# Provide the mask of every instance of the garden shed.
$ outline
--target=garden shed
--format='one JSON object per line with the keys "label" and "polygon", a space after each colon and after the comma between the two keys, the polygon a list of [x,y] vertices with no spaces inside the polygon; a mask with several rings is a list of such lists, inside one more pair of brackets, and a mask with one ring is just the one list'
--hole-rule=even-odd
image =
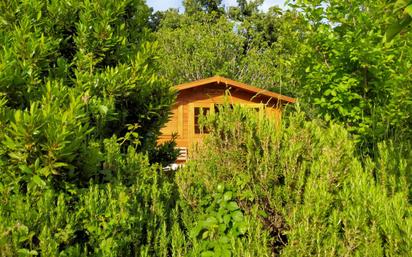
{"label": "garden shed", "polygon": [[253,108],[264,115],[272,117],[277,120],[280,120],[282,107],[289,103],[294,103],[296,99],[229,79],[219,76],[212,77],[175,86],[178,92],[176,101],[172,108],[169,120],[161,130],[161,135],[158,140],[161,143],[170,140],[173,134],[177,134],[176,143],[181,153],[177,162],[186,162],[188,151],[208,133],[204,131],[199,127],[199,116],[217,110],[217,106],[226,103],[233,105],[238,104]]}

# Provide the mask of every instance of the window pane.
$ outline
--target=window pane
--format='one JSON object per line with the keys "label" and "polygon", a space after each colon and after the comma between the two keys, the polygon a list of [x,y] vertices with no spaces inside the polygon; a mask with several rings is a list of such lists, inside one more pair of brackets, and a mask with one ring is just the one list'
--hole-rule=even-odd
{"label": "window pane", "polygon": [[228,106],[228,108],[229,110],[233,110],[234,106],[232,104],[228,105],[222,104],[214,104],[214,108],[215,114],[218,114],[220,109],[224,108]]}
{"label": "window pane", "polygon": [[201,128],[199,124],[199,119],[202,113],[204,117],[205,116],[209,113],[210,109],[210,108],[195,107],[194,110],[194,130],[195,134],[205,133],[209,133],[209,132],[205,127]]}

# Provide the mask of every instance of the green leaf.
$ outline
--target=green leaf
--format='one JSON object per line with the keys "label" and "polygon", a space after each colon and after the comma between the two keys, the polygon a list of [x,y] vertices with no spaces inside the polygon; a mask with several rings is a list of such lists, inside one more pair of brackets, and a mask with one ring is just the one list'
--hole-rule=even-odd
{"label": "green leaf", "polygon": [[39,186],[43,188],[44,187],[46,186],[46,182],[43,180],[37,175],[35,175],[34,177],[33,175],[32,181]]}
{"label": "green leaf", "polygon": [[222,251],[221,256],[224,257],[231,257],[232,255],[230,250],[228,249],[222,249]]}
{"label": "green leaf", "polygon": [[394,10],[395,12],[399,10],[400,9],[404,8],[404,7],[409,5],[410,3],[410,1],[408,0],[397,0],[394,5]]}
{"label": "green leaf", "polygon": [[229,223],[231,220],[231,216],[232,215],[228,214],[224,216],[223,219],[223,220],[225,224],[229,224]]}
{"label": "green leaf", "polygon": [[231,214],[234,221],[238,222],[242,222],[244,219],[243,213],[240,211],[236,211]]}
{"label": "green leaf", "polygon": [[218,241],[223,244],[227,244],[231,241],[230,240],[227,236],[224,236],[220,237]]}
{"label": "green leaf", "polygon": [[20,255],[18,256],[37,256],[38,254],[38,252],[34,250],[31,250],[23,248],[24,249],[20,249],[16,252]]}
{"label": "green leaf", "polygon": [[225,201],[228,201],[232,199],[233,193],[230,191],[229,191],[225,193],[223,197],[224,202]]}
{"label": "green leaf", "polygon": [[247,227],[245,223],[241,223],[240,225],[239,223],[238,230],[240,235],[244,235],[247,231]]}
{"label": "green leaf", "polygon": [[53,167],[56,168],[64,167],[68,167],[68,164],[66,163],[61,162],[57,162],[53,164]]}
{"label": "green leaf", "polygon": [[21,161],[23,161],[27,158],[26,157],[24,154],[18,152],[10,152],[9,155],[11,158]]}
{"label": "green leaf", "polygon": [[390,41],[406,27],[412,22],[412,14],[411,16],[412,8],[412,4],[405,9],[405,13],[407,13],[404,17],[399,20],[391,25],[390,25],[385,34],[384,40],[385,42],[389,42]]}
{"label": "green leaf", "polygon": [[20,235],[28,235],[29,231],[29,228],[27,226],[23,225],[19,225],[17,229]]}
{"label": "green leaf", "polygon": [[32,170],[26,165],[22,164],[23,165],[19,165],[20,170],[24,173],[27,174],[32,174]]}
{"label": "green leaf", "polygon": [[238,204],[234,201],[232,201],[227,204],[227,209],[230,211],[234,211],[239,209],[239,208]]}
{"label": "green leaf", "polygon": [[268,218],[269,215],[263,210],[259,210],[258,213],[258,214],[264,218]]}
{"label": "green leaf", "polygon": [[99,105],[98,107],[99,111],[102,115],[106,115],[108,111],[108,107],[104,105]]}
{"label": "green leaf", "polygon": [[227,227],[226,226],[224,223],[222,223],[219,225],[219,229],[220,233],[224,233],[225,232]]}
{"label": "green leaf", "polygon": [[224,185],[223,184],[219,184],[217,187],[217,191],[220,193],[223,193],[224,189]]}
{"label": "green leaf", "polygon": [[212,251],[206,251],[201,253],[201,257],[212,257],[216,256],[214,252]]}
{"label": "green leaf", "polygon": [[209,231],[205,231],[202,233],[202,237],[203,241],[205,238],[206,240],[209,234]]}
{"label": "green leaf", "polygon": [[218,222],[216,218],[214,217],[208,217],[203,223],[204,227],[209,228],[217,224]]}
{"label": "green leaf", "polygon": [[408,6],[407,6],[404,11],[405,14],[407,14],[412,17],[412,4]]}

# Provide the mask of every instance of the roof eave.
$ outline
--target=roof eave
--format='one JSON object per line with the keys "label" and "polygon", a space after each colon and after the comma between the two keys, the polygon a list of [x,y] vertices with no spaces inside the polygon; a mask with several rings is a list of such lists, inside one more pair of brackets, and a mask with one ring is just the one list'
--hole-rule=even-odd
{"label": "roof eave", "polygon": [[216,76],[208,78],[199,80],[178,85],[176,87],[177,90],[180,91],[200,86],[212,83],[225,84],[226,86],[230,85],[258,95],[262,95],[277,99],[286,102],[291,103],[295,103],[296,99],[276,93],[263,89],[232,80],[219,76]]}

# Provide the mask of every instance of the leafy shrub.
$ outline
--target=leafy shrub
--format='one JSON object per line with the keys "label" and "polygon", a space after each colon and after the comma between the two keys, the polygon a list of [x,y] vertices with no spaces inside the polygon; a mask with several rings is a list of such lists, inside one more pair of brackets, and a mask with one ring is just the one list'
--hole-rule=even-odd
{"label": "leafy shrub", "polygon": [[0,209],[0,251],[3,256],[12,256],[25,253],[35,255],[40,254],[44,256],[132,256],[149,255],[166,256],[171,239],[167,232],[172,229],[172,214],[168,211],[174,208],[177,197],[174,183],[155,166],[150,166],[147,157],[130,147],[126,155],[121,154],[116,139],[106,142],[103,153],[107,166],[111,167],[120,179],[123,171],[133,172],[133,176],[127,176],[127,181],[111,179],[111,183],[98,185],[93,183],[86,188],[80,189],[72,188],[69,193],[57,192],[41,181],[35,181],[28,187],[27,192],[21,192],[17,183],[7,185],[3,179],[0,185],[1,204]]}
{"label": "leafy shrub", "polygon": [[72,0],[64,1],[13,1],[0,2],[0,145],[0,256],[154,256],[166,256],[175,242],[166,232],[173,230],[178,231],[174,223],[176,216],[166,210],[175,208],[178,197],[174,182],[162,170],[156,163],[173,159],[175,155],[167,153],[171,146],[155,146],[160,127],[166,122],[174,95],[168,82],[156,75],[156,44],[148,43],[147,24],[149,9],[143,0],[113,1],[109,0],[89,1]]}
{"label": "leafy shrub", "polygon": [[[0,44],[4,47],[0,48],[0,95],[6,102],[3,107],[8,109],[8,117],[15,117],[14,112],[32,110],[32,116],[37,108],[42,108],[48,105],[49,109],[44,109],[44,116],[50,115],[49,119],[55,119],[49,129],[57,131],[65,131],[70,128],[60,124],[59,110],[67,111],[68,118],[77,119],[75,127],[91,128],[92,136],[100,139],[109,138],[114,134],[121,138],[128,132],[127,125],[138,124],[137,130],[140,150],[150,152],[154,149],[161,126],[166,122],[174,96],[169,83],[156,75],[156,44],[149,42],[147,22],[149,14],[149,9],[142,0],[131,0],[117,1],[105,0],[86,2],[77,0],[44,2],[40,0],[22,2],[13,0],[0,4],[0,15],[1,23]],[[88,134],[78,131],[77,140],[82,141]],[[38,120],[36,125],[41,126],[50,120]],[[20,126],[19,121],[14,121],[16,126]]]}
{"label": "leafy shrub", "polygon": [[213,193],[219,184],[224,183],[228,188],[232,188],[236,201],[246,216],[263,225],[272,238],[254,238],[262,242],[266,240],[266,248],[272,249],[276,253],[292,256],[329,255],[406,256],[411,248],[412,238],[409,236],[412,228],[411,207],[408,201],[408,192],[410,185],[407,178],[410,162],[399,156],[399,167],[392,163],[383,146],[380,161],[364,160],[363,165],[354,155],[355,143],[344,129],[337,125],[322,126],[320,121],[305,121],[303,112],[298,112],[284,118],[281,126],[265,118],[260,117],[251,111],[240,107],[236,107],[208,117],[207,123],[212,134],[192,157],[193,159],[177,177],[182,197],[194,206],[200,206],[202,198]]}
{"label": "leafy shrub", "polygon": [[411,66],[411,49],[410,40],[412,35],[408,29],[389,44],[385,43],[385,30],[393,30],[393,24],[402,23],[406,27],[409,23],[404,21],[411,18],[407,11],[407,7],[410,1],[357,1],[349,2],[330,0],[320,1],[296,1],[294,7],[300,11],[301,17],[307,22],[299,42],[300,46],[295,45],[296,51],[290,66],[294,66],[295,76],[301,86],[297,91],[302,98],[302,102],[308,103],[308,108],[312,108],[318,117],[340,123],[357,138],[364,151],[368,149],[373,154],[378,143],[387,138],[396,139],[400,137],[410,140],[411,131],[412,96],[410,88],[412,78],[410,70]]}
{"label": "leafy shrub", "polygon": [[201,252],[200,256],[231,256],[231,250],[230,239],[240,237],[246,233],[246,222],[242,212],[236,202],[232,200],[233,194],[230,190],[225,190],[223,185],[219,185],[216,193],[212,197],[211,201],[202,203],[206,213],[197,218],[196,226],[189,232],[194,241],[194,249],[199,248]]}

